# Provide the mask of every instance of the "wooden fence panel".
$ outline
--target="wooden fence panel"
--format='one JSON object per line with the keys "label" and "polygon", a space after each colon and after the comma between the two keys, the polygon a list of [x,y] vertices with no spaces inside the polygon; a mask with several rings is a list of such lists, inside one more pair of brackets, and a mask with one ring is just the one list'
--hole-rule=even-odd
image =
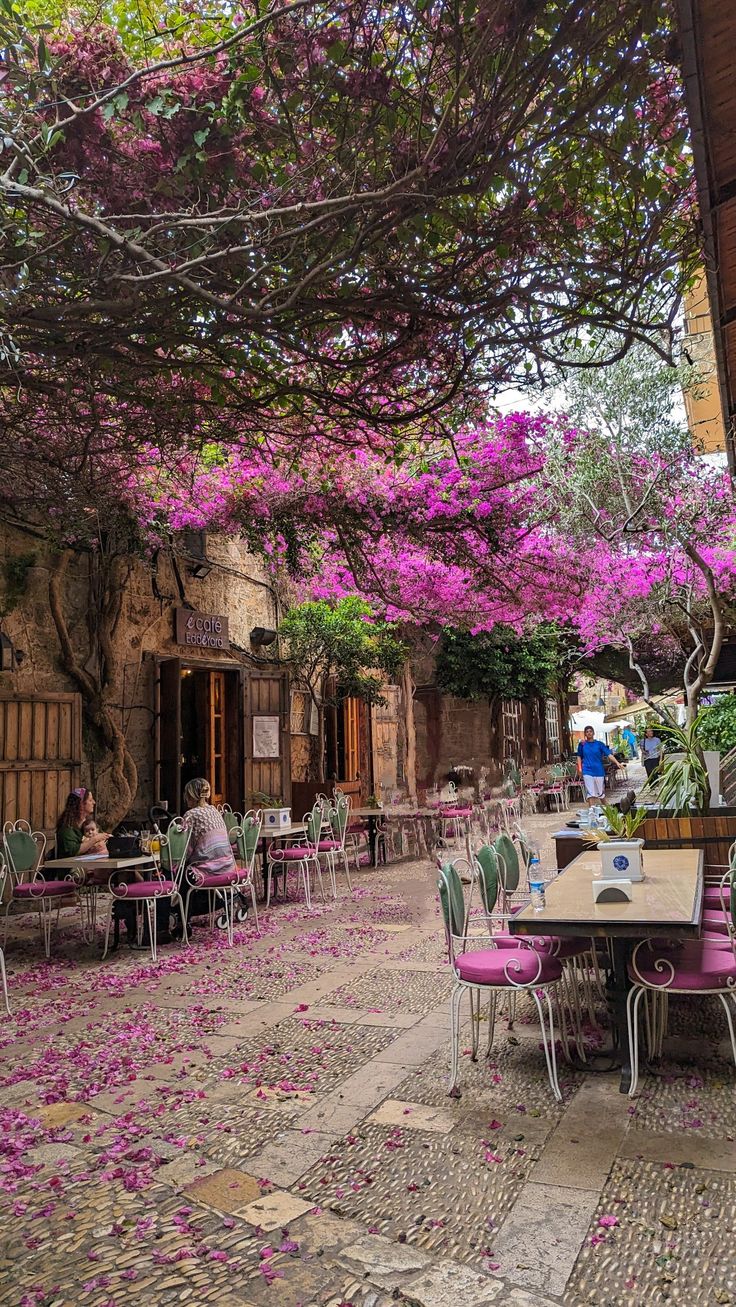
{"label": "wooden fence panel", "polygon": [[25,819],[35,828],[51,833],[69,791],[80,784],[82,763],[81,750],[81,696],[69,693],[51,693],[26,696],[0,692],[0,816],[3,822]]}
{"label": "wooden fence panel", "polygon": [[730,845],[736,838],[736,811],[727,808],[725,812],[698,817],[682,818],[650,817],[645,820],[640,833],[647,847],[664,849],[682,847],[701,848],[704,853],[704,870],[711,880],[720,876],[727,865]]}

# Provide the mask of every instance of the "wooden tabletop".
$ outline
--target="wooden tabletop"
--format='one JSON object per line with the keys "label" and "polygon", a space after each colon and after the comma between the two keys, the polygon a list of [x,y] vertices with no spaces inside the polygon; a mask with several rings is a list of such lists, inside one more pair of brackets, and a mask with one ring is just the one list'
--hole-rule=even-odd
{"label": "wooden tabletop", "polygon": [[391,804],[381,808],[374,808],[364,807],[351,809],[350,818],[388,817],[392,816],[404,818],[409,817],[436,817],[441,815],[441,809],[423,807]]}
{"label": "wooden tabletop", "polygon": [[285,838],[302,835],[306,832],[306,825],[303,823],[295,823],[287,827],[275,828],[262,828],[260,834],[260,838],[266,839]]}
{"label": "wooden tabletop", "polygon": [[138,855],[126,857],[110,857],[106,855],[78,855],[74,857],[69,857],[57,859],[50,859],[42,864],[43,869],[72,869],[78,867],[92,870],[103,869],[111,872],[145,864],[150,865],[154,860],[152,855]]}
{"label": "wooden tabletop", "polygon": [[529,906],[507,923],[511,933],[638,938],[658,935],[677,936],[699,936],[703,890],[703,851],[694,849],[644,850],[643,854],[644,881],[632,883],[632,902],[596,904],[593,900],[592,881],[601,878],[601,856],[597,850],[586,851],[569,864],[545,889],[546,907],[537,913]]}

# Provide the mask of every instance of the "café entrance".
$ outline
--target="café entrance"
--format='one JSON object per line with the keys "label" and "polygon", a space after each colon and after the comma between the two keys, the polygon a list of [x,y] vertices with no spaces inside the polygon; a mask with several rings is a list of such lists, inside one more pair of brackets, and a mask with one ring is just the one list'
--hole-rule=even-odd
{"label": "caf\u00e9 entrance", "polygon": [[228,790],[226,772],[226,742],[232,732],[231,711],[232,695],[227,694],[229,678],[238,674],[230,671],[185,667],[181,671],[181,782],[182,790],[192,778],[205,775],[210,784],[213,804],[225,803]]}
{"label": "caf\u00e9 entrance", "polygon": [[[253,805],[253,793],[261,791],[290,798],[290,763],[288,727],[288,675],[282,671],[260,672],[229,663],[175,658],[159,659],[156,686],[156,726],[155,789],[157,801],[166,800],[171,814],[183,811],[183,789],[189,780],[202,775],[210,782],[213,805],[225,803],[241,813]],[[276,724],[268,756],[258,747],[264,718]]]}

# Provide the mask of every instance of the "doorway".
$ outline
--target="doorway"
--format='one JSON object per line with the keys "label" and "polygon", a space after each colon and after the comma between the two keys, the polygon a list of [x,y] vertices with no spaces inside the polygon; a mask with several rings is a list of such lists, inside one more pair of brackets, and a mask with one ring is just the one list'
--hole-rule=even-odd
{"label": "doorway", "polygon": [[210,783],[213,804],[229,803],[236,811],[241,809],[243,798],[243,759],[242,678],[238,669],[181,663],[178,658],[161,661],[159,672],[158,778],[157,797],[166,800],[172,813],[182,811],[184,786],[192,779],[203,775]]}
{"label": "doorway", "polygon": [[369,716],[365,702],[355,698],[345,698],[325,713],[325,776],[353,798],[358,806],[370,793],[372,781],[372,769],[371,765]]}
{"label": "doorway", "polygon": [[226,755],[227,721],[225,679],[227,672],[201,668],[183,667],[181,671],[181,789],[192,779],[202,775],[209,781],[212,793],[211,802],[216,805],[227,801]]}

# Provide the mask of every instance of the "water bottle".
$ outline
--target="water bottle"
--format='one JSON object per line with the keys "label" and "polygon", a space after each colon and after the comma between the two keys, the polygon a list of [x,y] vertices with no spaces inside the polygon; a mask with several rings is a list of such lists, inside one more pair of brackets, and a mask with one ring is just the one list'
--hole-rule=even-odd
{"label": "water bottle", "polygon": [[530,857],[528,873],[532,909],[536,912],[542,912],[546,906],[545,893],[545,884],[541,869],[541,861],[538,849],[534,847],[530,850]]}

